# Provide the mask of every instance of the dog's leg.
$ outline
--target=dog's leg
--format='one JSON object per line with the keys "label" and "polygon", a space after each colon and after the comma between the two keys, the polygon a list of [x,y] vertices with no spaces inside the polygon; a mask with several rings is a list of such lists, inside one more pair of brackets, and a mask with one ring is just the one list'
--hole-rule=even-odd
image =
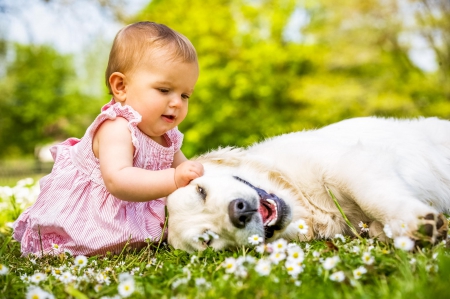
{"label": "dog's leg", "polygon": [[341,200],[350,200],[356,203],[367,216],[374,222],[370,235],[375,236],[380,235],[383,239],[382,226],[389,225],[393,238],[405,235],[421,243],[435,243],[440,240],[446,238],[448,229],[448,221],[438,210],[421,200],[408,185],[391,167],[386,167],[381,164],[370,163],[366,160],[348,164],[346,170],[339,169],[339,174],[328,178],[328,187],[342,195]]}

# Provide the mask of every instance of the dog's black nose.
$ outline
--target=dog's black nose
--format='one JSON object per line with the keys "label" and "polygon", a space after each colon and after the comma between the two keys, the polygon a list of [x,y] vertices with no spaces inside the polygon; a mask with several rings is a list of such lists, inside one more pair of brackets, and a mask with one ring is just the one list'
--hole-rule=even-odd
{"label": "dog's black nose", "polygon": [[230,221],[232,222],[232,224],[238,228],[244,228],[248,222],[250,222],[253,215],[253,214],[258,211],[248,202],[243,199],[239,198],[230,202],[228,209]]}

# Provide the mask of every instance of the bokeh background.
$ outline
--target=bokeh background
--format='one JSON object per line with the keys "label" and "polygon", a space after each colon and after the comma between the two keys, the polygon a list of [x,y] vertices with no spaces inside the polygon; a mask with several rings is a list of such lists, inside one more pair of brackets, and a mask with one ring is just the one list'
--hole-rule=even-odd
{"label": "bokeh background", "polygon": [[104,82],[104,72],[112,40],[118,29],[131,22],[147,20],[163,23],[187,36],[197,49],[200,63],[200,79],[190,103],[188,118],[179,126],[185,137],[183,150],[189,158],[219,146],[245,146],[268,137],[292,131],[315,128],[350,117],[373,115],[402,117],[435,116],[450,119],[450,0],[207,0],[0,0],[0,178],[22,176],[28,172],[39,174],[48,170],[35,160],[35,152],[41,146],[70,137],[80,137],[109,98]]}

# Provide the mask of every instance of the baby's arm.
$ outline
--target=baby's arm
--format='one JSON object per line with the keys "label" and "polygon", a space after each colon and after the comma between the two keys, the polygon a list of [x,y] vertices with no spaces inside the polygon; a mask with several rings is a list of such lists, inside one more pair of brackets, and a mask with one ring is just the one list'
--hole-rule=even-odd
{"label": "baby's arm", "polygon": [[134,146],[132,145],[131,134],[128,128],[128,122],[123,118],[119,117],[114,120],[107,120],[98,129],[94,137],[93,150],[100,163],[100,170],[106,187],[109,192],[116,197],[125,201],[142,202],[165,197],[177,189],[175,173],[175,168],[156,171],[152,171],[139,168],[133,166]]}

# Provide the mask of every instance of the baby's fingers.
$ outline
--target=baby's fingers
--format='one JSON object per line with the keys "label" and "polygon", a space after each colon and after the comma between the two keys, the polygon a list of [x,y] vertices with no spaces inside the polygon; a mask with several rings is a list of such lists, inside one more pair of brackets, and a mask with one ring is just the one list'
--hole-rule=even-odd
{"label": "baby's fingers", "polygon": [[195,175],[196,176],[191,179],[194,179],[203,175],[204,173],[204,168],[202,164],[198,162],[193,162],[192,168],[191,170]]}

